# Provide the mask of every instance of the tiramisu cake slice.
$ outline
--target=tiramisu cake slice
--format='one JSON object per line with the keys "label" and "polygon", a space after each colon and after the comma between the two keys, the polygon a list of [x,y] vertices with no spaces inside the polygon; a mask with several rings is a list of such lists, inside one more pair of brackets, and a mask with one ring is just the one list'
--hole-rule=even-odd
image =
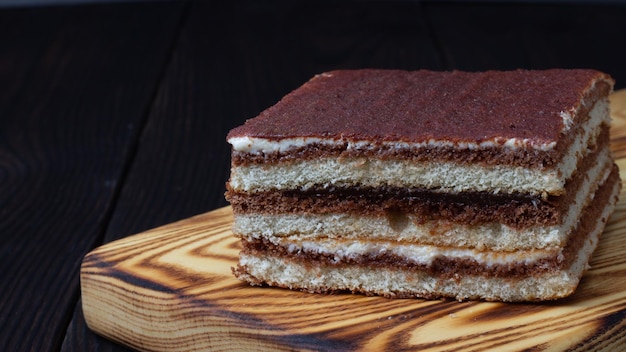
{"label": "tiramisu cake slice", "polygon": [[454,298],[460,300],[532,301],[557,299],[571,294],[578,284],[616,202],[622,184],[609,147],[609,96],[615,82],[608,76],[595,70],[552,70],[530,71],[446,72],[383,70],[345,70],[319,74],[252,120],[231,131],[227,138],[232,147],[232,167],[226,195],[234,211],[233,231],[243,244],[235,276],[254,285],[269,285],[314,292],[348,291],[391,297]]}

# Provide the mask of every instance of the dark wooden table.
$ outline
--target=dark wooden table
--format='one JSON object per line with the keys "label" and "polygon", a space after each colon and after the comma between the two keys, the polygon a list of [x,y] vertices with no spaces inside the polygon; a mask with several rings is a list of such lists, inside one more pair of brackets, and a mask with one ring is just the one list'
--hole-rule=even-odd
{"label": "dark wooden table", "polygon": [[263,110],[316,73],[332,69],[369,67],[410,69],[465,70],[566,67],[592,67],[609,73],[617,80],[617,89],[626,87],[626,5],[616,3],[582,4],[423,2],[288,2],[227,1],[218,2],[149,2],[1,9],[0,19],[0,351],[121,351],[122,347],[96,336],[86,327],[82,313],[78,270],[84,254],[101,244],[226,205],[223,194],[229,171],[229,147],[224,139],[228,130]]}

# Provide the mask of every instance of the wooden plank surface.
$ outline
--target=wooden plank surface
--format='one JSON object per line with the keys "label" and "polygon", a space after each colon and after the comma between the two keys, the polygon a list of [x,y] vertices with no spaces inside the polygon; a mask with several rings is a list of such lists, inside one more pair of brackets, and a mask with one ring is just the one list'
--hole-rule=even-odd
{"label": "wooden plank surface", "polygon": [[54,351],[60,348],[79,295],[78,270],[85,253],[102,243],[102,236],[123,180],[125,170],[131,160],[148,107],[169,53],[180,11],[181,4],[164,3],[151,6],[136,4],[11,9],[0,11],[0,141],[0,351]]}
{"label": "wooden plank surface", "polygon": [[[282,289],[251,287],[236,280],[230,271],[237,261],[239,242],[231,233],[232,214],[229,206],[104,245],[86,256],[81,271],[83,310],[88,325],[99,334],[138,350],[155,351],[185,351],[246,349],[253,350],[448,350],[571,350],[584,351],[626,348],[626,259],[626,199],[619,202],[591,262],[591,267],[573,296],[553,302],[512,304],[484,302],[429,301],[410,299],[389,299],[348,294],[330,295],[309,294]],[[614,123],[611,137],[623,179],[626,170],[626,89],[612,96]]]}
{"label": "wooden plank surface", "polygon": [[623,56],[611,54],[611,41],[622,42],[626,41],[624,29],[626,14],[626,6],[616,6],[618,2],[582,2],[558,3],[546,1],[535,2],[535,7],[523,2],[485,2],[481,3],[463,2],[454,3],[431,1],[423,5],[436,40],[441,43],[444,60],[449,67],[462,70],[477,70],[531,68],[541,69],[557,67],[570,68],[587,67],[609,72],[616,78],[619,87],[626,88],[626,65],[622,65]]}

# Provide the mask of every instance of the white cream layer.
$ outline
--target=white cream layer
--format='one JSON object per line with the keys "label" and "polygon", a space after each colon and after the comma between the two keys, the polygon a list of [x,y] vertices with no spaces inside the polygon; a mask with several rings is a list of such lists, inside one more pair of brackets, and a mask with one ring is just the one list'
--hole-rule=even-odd
{"label": "white cream layer", "polygon": [[[566,181],[576,169],[578,160],[586,155],[588,150],[587,145],[593,144],[600,131],[600,125],[610,123],[608,99],[604,99],[595,103],[590,113],[590,120],[572,144],[563,159],[555,168],[545,169],[530,169],[516,166],[459,164],[452,162],[430,162],[418,163],[401,160],[383,160],[365,157],[349,158],[339,158],[335,157],[271,164],[253,164],[242,166],[234,166],[231,170],[230,186],[236,191],[249,192],[299,188],[304,190],[317,186],[350,186],[357,185],[369,187],[412,187],[419,186],[446,192],[485,191],[495,193],[504,193],[513,192],[561,194]],[[343,141],[314,138],[294,138],[277,141],[255,138],[241,137],[228,139],[235,151],[254,153],[272,153],[278,151],[284,151],[317,143],[334,145]],[[366,141],[353,141],[348,143],[348,148],[356,150],[376,149],[380,146]],[[386,147],[413,150],[421,148],[424,144],[411,144],[399,142],[389,142]],[[468,142],[467,144],[452,146],[469,149],[486,147]],[[446,142],[440,141],[432,141],[425,144],[431,147],[445,146]]]}
{"label": "white cream layer", "polygon": [[507,138],[496,138],[478,143],[470,142],[458,142],[442,141],[434,139],[419,143],[413,143],[393,141],[384,141],[374,144],[370,141],[352,141],[345,139],[330,139],[314,137],[303,137],[287,138],[279,140],[273,140],[256,137],[242,136],[244,137],[232,137],[228,141],[232,146],[235,151],[256,154],[284,153],[293,149],[306,147],[310,145],[323,145],[328,146],[343,145],[347,145],[346,151],[372,149],[373,145],[387,149],[410,150],[424,148],[440,148],[451,147],[460,149],[477,150],[503,146],[507,148],[514,149],[528,148],[543,151],[549,151],[555,148],[556,142],[542,143],[532,143],[531,139]]}

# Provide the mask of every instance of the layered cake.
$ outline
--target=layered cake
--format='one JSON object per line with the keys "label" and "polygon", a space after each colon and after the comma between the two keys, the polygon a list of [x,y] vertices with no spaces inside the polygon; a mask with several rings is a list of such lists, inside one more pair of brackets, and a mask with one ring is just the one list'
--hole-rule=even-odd
{"label": "layered cake", "polygon": [[233,233],[242,239],[242,249],[234,275],[253,285],[268,285],[314,292],[348,291],[390,297],[452,298],[460,300],[525,301],[551,300],[567,296],[575,291],[620,193],[621,182],[609,148],[609,97],[614,83],[610,76],[597,71],[555,69],[531,71],[446,72],[385,70],[342,70],[319,74],[255,118],[232,130],[226,138],[232,146],[232,166],[226,194],[234,213]]}

